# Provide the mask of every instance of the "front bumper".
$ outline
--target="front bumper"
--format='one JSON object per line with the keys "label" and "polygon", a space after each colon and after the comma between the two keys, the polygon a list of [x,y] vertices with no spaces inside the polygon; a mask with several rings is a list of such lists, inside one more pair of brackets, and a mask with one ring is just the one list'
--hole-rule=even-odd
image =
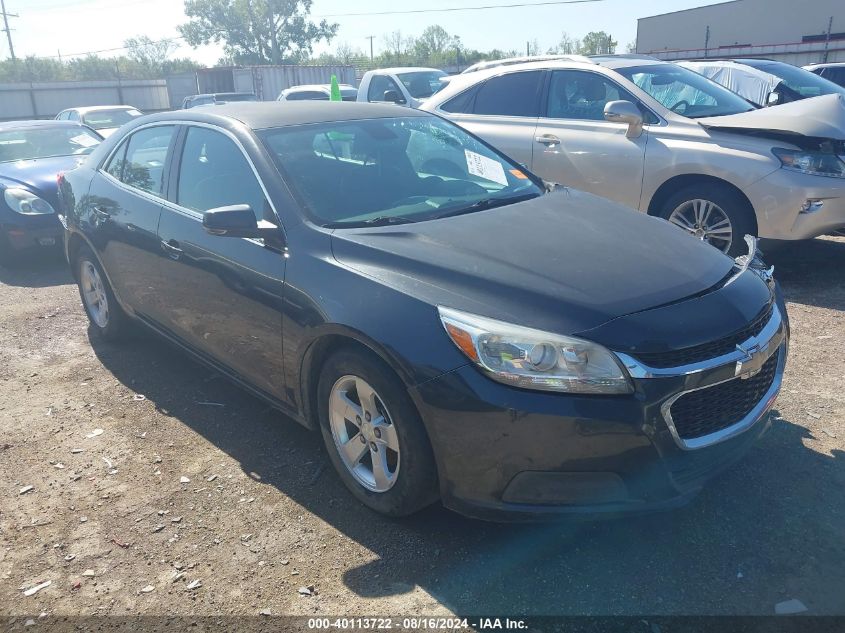
{"label": "front bumper", "polygon": [[[765,329],[737,351],[696,365],[654,370],[620,354],[634,377],[635,393],[624,397],[580,396],[524,391],[499,384],[482,375],[474,366],[467,366],[413,388],[412,393],[432,440],[437,459],[444,505],[463,514],[489,520],[538,520],[564,515],[619,515],[644,513],[676,507],[690,500],[710,478],[738,459],[770,427],[769,411],[780,388],[787,355],[788,323],[777,307]],[[754,377],[767,362],[777,365],[769,386],[746,415],[702,437],[684,438],[672,420],[672,404],[685,394]]]}
{"label": "front bumper", "polygon": [[57,216],[53,215],[24,216],[18,215],[14,217],[4,215],[0,220],[0,235],[3,239],[4,246],[15,252],[47,247],[56,247],[61,245],[63,241],[64,229]]}
{"label": "front bumper", "polygon": [[[845,179],[804,174],[784,169],[779,169],[745,190],[756,211],[759,238],[776,240],[796,240],[809,239],[845,228]],[[821,206],[809,212],[802,212],[802,206],[809,201],[822,202]]]}

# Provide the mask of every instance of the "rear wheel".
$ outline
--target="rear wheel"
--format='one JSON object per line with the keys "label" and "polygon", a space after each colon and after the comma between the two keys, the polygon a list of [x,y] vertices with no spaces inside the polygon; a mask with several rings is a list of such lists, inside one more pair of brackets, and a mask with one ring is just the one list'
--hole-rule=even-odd
{"label": "rear wheel", "polygon": [[370,508],[389,516],[407,516],[433,503],[438,497],[437,473],[431,446],[423,424],[400,379],[382,362],[368,353],[349,348],[336,353],[325,363],[319,382],[317,392],[321,432],[331,460],[341,479],[354,496]]}
{"label": "rear wheel", "polygon": [[124,335],[128,325],[128,319],[118,304],[106,277],[99,263],[96,258],[88,247],[82,247],[77,254],[75,262],[75,268],[77,276],[80,295],[85,310],[94,331],[101,338],[112,341],[120,339]]}
{"label": "rear wheel", "polygon": [[748,234],[756,235],[756,231],[753,211],[741,196],[727,187],[716,184],[700,184],[684,188],[667,199],[658,214],[671,223],[729,255],[734,257],[745,253],[747,248],[743,237]]}

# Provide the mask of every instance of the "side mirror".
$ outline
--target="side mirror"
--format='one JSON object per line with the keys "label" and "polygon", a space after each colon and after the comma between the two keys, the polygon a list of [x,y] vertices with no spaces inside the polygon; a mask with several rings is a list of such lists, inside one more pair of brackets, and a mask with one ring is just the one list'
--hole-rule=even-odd
{"label": "side mirror", "polygon": [[391,102],[397,104],[404,104],[405,100],[399,92],[393,89],[385,91],[382,99],[386,102]]}
{"label": "side mirror", "polygon": [[211,235],[226,237],[253,238],[267,238],[280,236],[280,231],[278,227],[269,222],[264,221],[258,222],[250,205],[234,205],[207,210],[203,215],[203,228]]}
{"label": "side mirror", "polygon": [[628,138],[638,138],[642,133],[644,121],[643,114],[635,104],[629,101],[623,100],[608,102],[604,109],[604,119],[610,122],[627,124],[629,126],[626,134]]}
{"label": "side mirror", "polygon": [[766,102],[766,106],[772,106],[777,105],[781,102],[781,97],[780,93],[776,92],[771,92],[768,96]]}

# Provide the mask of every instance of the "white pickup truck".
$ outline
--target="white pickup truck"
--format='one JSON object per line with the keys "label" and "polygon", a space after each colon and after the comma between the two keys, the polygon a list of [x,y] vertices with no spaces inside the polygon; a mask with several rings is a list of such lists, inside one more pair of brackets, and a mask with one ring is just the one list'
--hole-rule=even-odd
{"label": "white pickup truck", "polygon": [[417,108],[428,98],[445,86],[441,79],[447,76],[446,72],[431,68],[409,67],[369,70],[363,77],[358,90],[357,102],[392,103]]}

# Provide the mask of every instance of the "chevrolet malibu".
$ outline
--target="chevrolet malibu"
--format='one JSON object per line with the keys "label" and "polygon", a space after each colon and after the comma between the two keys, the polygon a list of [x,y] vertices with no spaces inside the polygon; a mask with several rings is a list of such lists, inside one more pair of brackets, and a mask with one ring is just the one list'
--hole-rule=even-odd
{"label": "chevrolet malibu", "polygon": [[362,503],[388,516],[408,515],[438,500],[464,514],[487,519],[534,519],[562,515],[653,511],[682,504],[766,431],[786,361],[789,323],[777,286],[754,252],[735,260],[667,224],[578,191],[552,187],[469,133],[433,115],[386,105],[312,102],[297,104],[237,104],[143,117],[104,142],[81,167],[64,175],[60,186],[67,227],[66,249],[94,335],[116,341],[133,321],[149,327],[307,427],[320,431],[340,479]]}

